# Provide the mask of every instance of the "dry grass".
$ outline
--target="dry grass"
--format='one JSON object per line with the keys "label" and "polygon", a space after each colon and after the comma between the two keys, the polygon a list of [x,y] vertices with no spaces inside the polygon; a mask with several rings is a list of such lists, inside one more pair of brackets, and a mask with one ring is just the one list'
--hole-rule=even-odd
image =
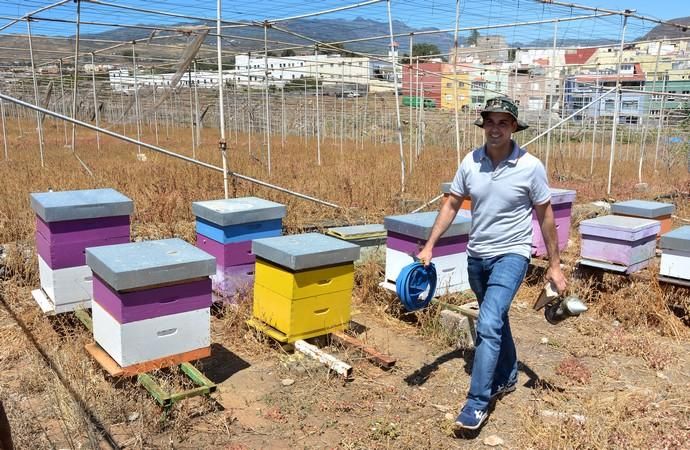
{"label": "dry grass", "polygon": [[[481,441],[454,442],[444,413],[453,413],[467,388],[467,352],[446,354],[455,337],[446,335],[438,323],[439,309],[434,307],[411,316],[402,314],[399,302],[378,287],[383,267],[373,259],[357,269],[354,305],[370,321],[367,339],[401,358],[396,369],[382,373],[358,355],[338,348],[331,349],[355,366],[355,381],[347,384],[302,360],[296,365],[275,363],[286,358],[286,353],[243,324],[250,314],[251,291],[237,296],[238,306],[214,310],[212,341],[230,354],[227,360],[203,363],[205,373],[228,372],[227,366],[248,367],[234,374],[255,370],[238,385],[223,385],[215,400],[197,398],[177,404],[167,417],[134,382],[109,380],[82,349],[92,336],[71,319],[46,320],[30,300],[29,288],[38,285],[36,259],[33,248],[33,215],[28,205],[29,192],[112,186],[135,200],[132,234],[136,240],[176,236],[194,242],[191,201],[223,197],[221,175],[149,152],[147,162],[138,162],[135,148],[101,136],[103,151],[95,151],[95,135],[79,131],[78,153],[94,171],[95,178],[87,176],[69,150],[64,148],[61,128],[47,128],[46,169],[39,168],[36,139],[27,120],[21,139],[14,121],[9,123],[10,161],[0,163],[0,243],[5,243],[1,295],[8,309],[0,308],[0,397],[4,400],[19,448],[97,448],[105,443],[78,406],[80,402],[98,419],[121,446],[129,448],[259,448],[272,447],[413,448],[480,447]],[[647,273],[650,280],[624,281],[617,277],[572,277],[571,290],[589,303],[591,309],[585,319],[549,329],[541,317],[525,311],[540,289],[540,274],[536,272],[520,290],[511,321],[524,359],[540,375],[534,389],[521,388],[496,411],[488,432],[501,434],[511,448],[683,448],[690,440],[687,345],[688,291],[660,286],[652,280],[653,269]],[[341,156],[337,142],[324,140],[322,167],[315,164],[314,142],[290,136],[284,148],[274,139],[272,176],[268,178],[263,157],[250,157],[243,136],[229,151],[231,169],[346,206],[346,210],[336,211],[237,180],[231,183],[231,196],[257,195],[287,204],[286,228],[289,233],[332,223],[380,222],[384,215],[405,212],[438,194],[440,181],[451,180],[455,155],[448,149],[428,148],[416,163],[404,195],[399,194],[398,146],[366,143],[364,151],[347,143]],[[664,167],[656,174],[644,172],[651,189],[635,194],[632,187],[637,171],[635,161],[620,161],[615,172],[613,196],[653,198],[658,194],[689,190],[684,165]],[[556,152],[560,177],[554,185],[578,189],[578,203],[604,197],[606,168],[602,160],[591,180],[588,164],[565,158]],[[215,131],[205,130],[198,158],[220,166]],[[178,129],[160,144],[191,156],[188,129]],[[74,393],[67,390],[11,315],[22,322]],[[572,244],[563,256],[569,274],[580,250],[575,229],[571,230]],[[184,388],[186,381],[167,370],[156,374],[167,389]],[[690,201],[677,197],[677,215],[690,218]],[[296,379],[291,388],[281,387],[280,378]],[[549,346],[538,344],[542,335],[549,335]],[[467,300],[459,297],[445,300],[458,304]],[[421,374],[422,384],[415,384],[413,374]],[[145,140],[153,141],[150,130],[145,130]]]}

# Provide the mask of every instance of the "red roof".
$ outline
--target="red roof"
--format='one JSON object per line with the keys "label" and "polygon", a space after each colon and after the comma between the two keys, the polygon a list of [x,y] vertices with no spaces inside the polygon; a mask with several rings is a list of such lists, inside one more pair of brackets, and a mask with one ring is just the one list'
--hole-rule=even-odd
{"label": "red roof", "polygon": [[573,52],[566,52],[565,57],[565,65],[580,65],[584,64],[593,56],[597,49],[595,48],[585,48],[581,49],[578,49]]}

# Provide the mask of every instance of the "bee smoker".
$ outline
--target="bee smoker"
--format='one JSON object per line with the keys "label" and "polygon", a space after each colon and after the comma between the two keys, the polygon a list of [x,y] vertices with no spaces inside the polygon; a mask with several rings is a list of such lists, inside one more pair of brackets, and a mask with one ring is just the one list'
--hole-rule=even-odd
{"label": "bee smoker", "polygon": [[558,293],[554,284],[549,281],[542,290],[540,295],[532,308],[537,311],[544,308],[544,315],[546,319],[550,324],[555,325],[570,317],[575,317],[586,311],[589,308],[577,297],[573,295],[562,298]]}

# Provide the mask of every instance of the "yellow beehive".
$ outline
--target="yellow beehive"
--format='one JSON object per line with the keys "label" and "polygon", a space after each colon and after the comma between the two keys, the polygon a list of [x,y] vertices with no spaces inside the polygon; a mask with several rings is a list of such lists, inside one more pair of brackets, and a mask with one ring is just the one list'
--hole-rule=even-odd
{"label": "yellow beehive", "polygon": [[353,262],[325,267],[321,267],[299,271],[293,271],[257,257],[255,275],[253,318],[274,329],[263,328],[267,333],[278,340],[290,342],[326,334],[346,328],[350,319],[351,296],[354,283],[354,266]]}

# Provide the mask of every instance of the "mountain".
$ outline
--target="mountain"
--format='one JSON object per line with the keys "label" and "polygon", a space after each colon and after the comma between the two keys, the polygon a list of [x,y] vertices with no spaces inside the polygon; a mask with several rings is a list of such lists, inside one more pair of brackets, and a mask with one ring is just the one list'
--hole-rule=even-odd
{"label": "mountain", "polygon": [[665,24],[660,24],[656,26],[641,38],[641,40],[655,40],[665,38],[673,39],[674,38],[686,38],[690,39],[690,16],[682,17],[668,20],[667,22],[671,22],[682,25],[686,25],[689,27],[685,29],[680,29],[674,26]]}
{"label": "mountain", "polygon": [[[297,19],[279,23],[268,29],[268,41],[280,41],[280,43],[269,43],[269,51],[296,45],[313,47],[314,41],[327,42],[334,42],[382,36],[380,39],[343,44],[347,50],[381,54],[386,54],[389,43],[389,23],[358,17],[352,20],[342,19]],[[239,51],[263,50],[264,31],[262,27],[250,27],[224,29],[223,34],[226,38],[224,44],[227,48]],[[151,30],[126,28],[119,28],[97,34],[81,35],[85,38],[122,41],[148,38],[151,34]],[[442,53],[449,53],[453,40],[451,33],[439,33],[429,35],[415,36],[414,43],[428,43],[436,45]],[[406,34],[435,30],[437,28],[414,28],[407,26],[404,22],[395,20],[393,24],[393,32]],[[395,38],[401,53],[409,53],[409,36]],[[215,28],[215,23],[195,22],[164,26],[168,29],[177,27],[206,25]],[[175,34],[173,31],[156,32],[157,36]],[[215,46],[215,37],[208,37],[207,43]],[[149,28],[157,25],[144,25]],[[310,39],[300,38],[296,34]]]}

